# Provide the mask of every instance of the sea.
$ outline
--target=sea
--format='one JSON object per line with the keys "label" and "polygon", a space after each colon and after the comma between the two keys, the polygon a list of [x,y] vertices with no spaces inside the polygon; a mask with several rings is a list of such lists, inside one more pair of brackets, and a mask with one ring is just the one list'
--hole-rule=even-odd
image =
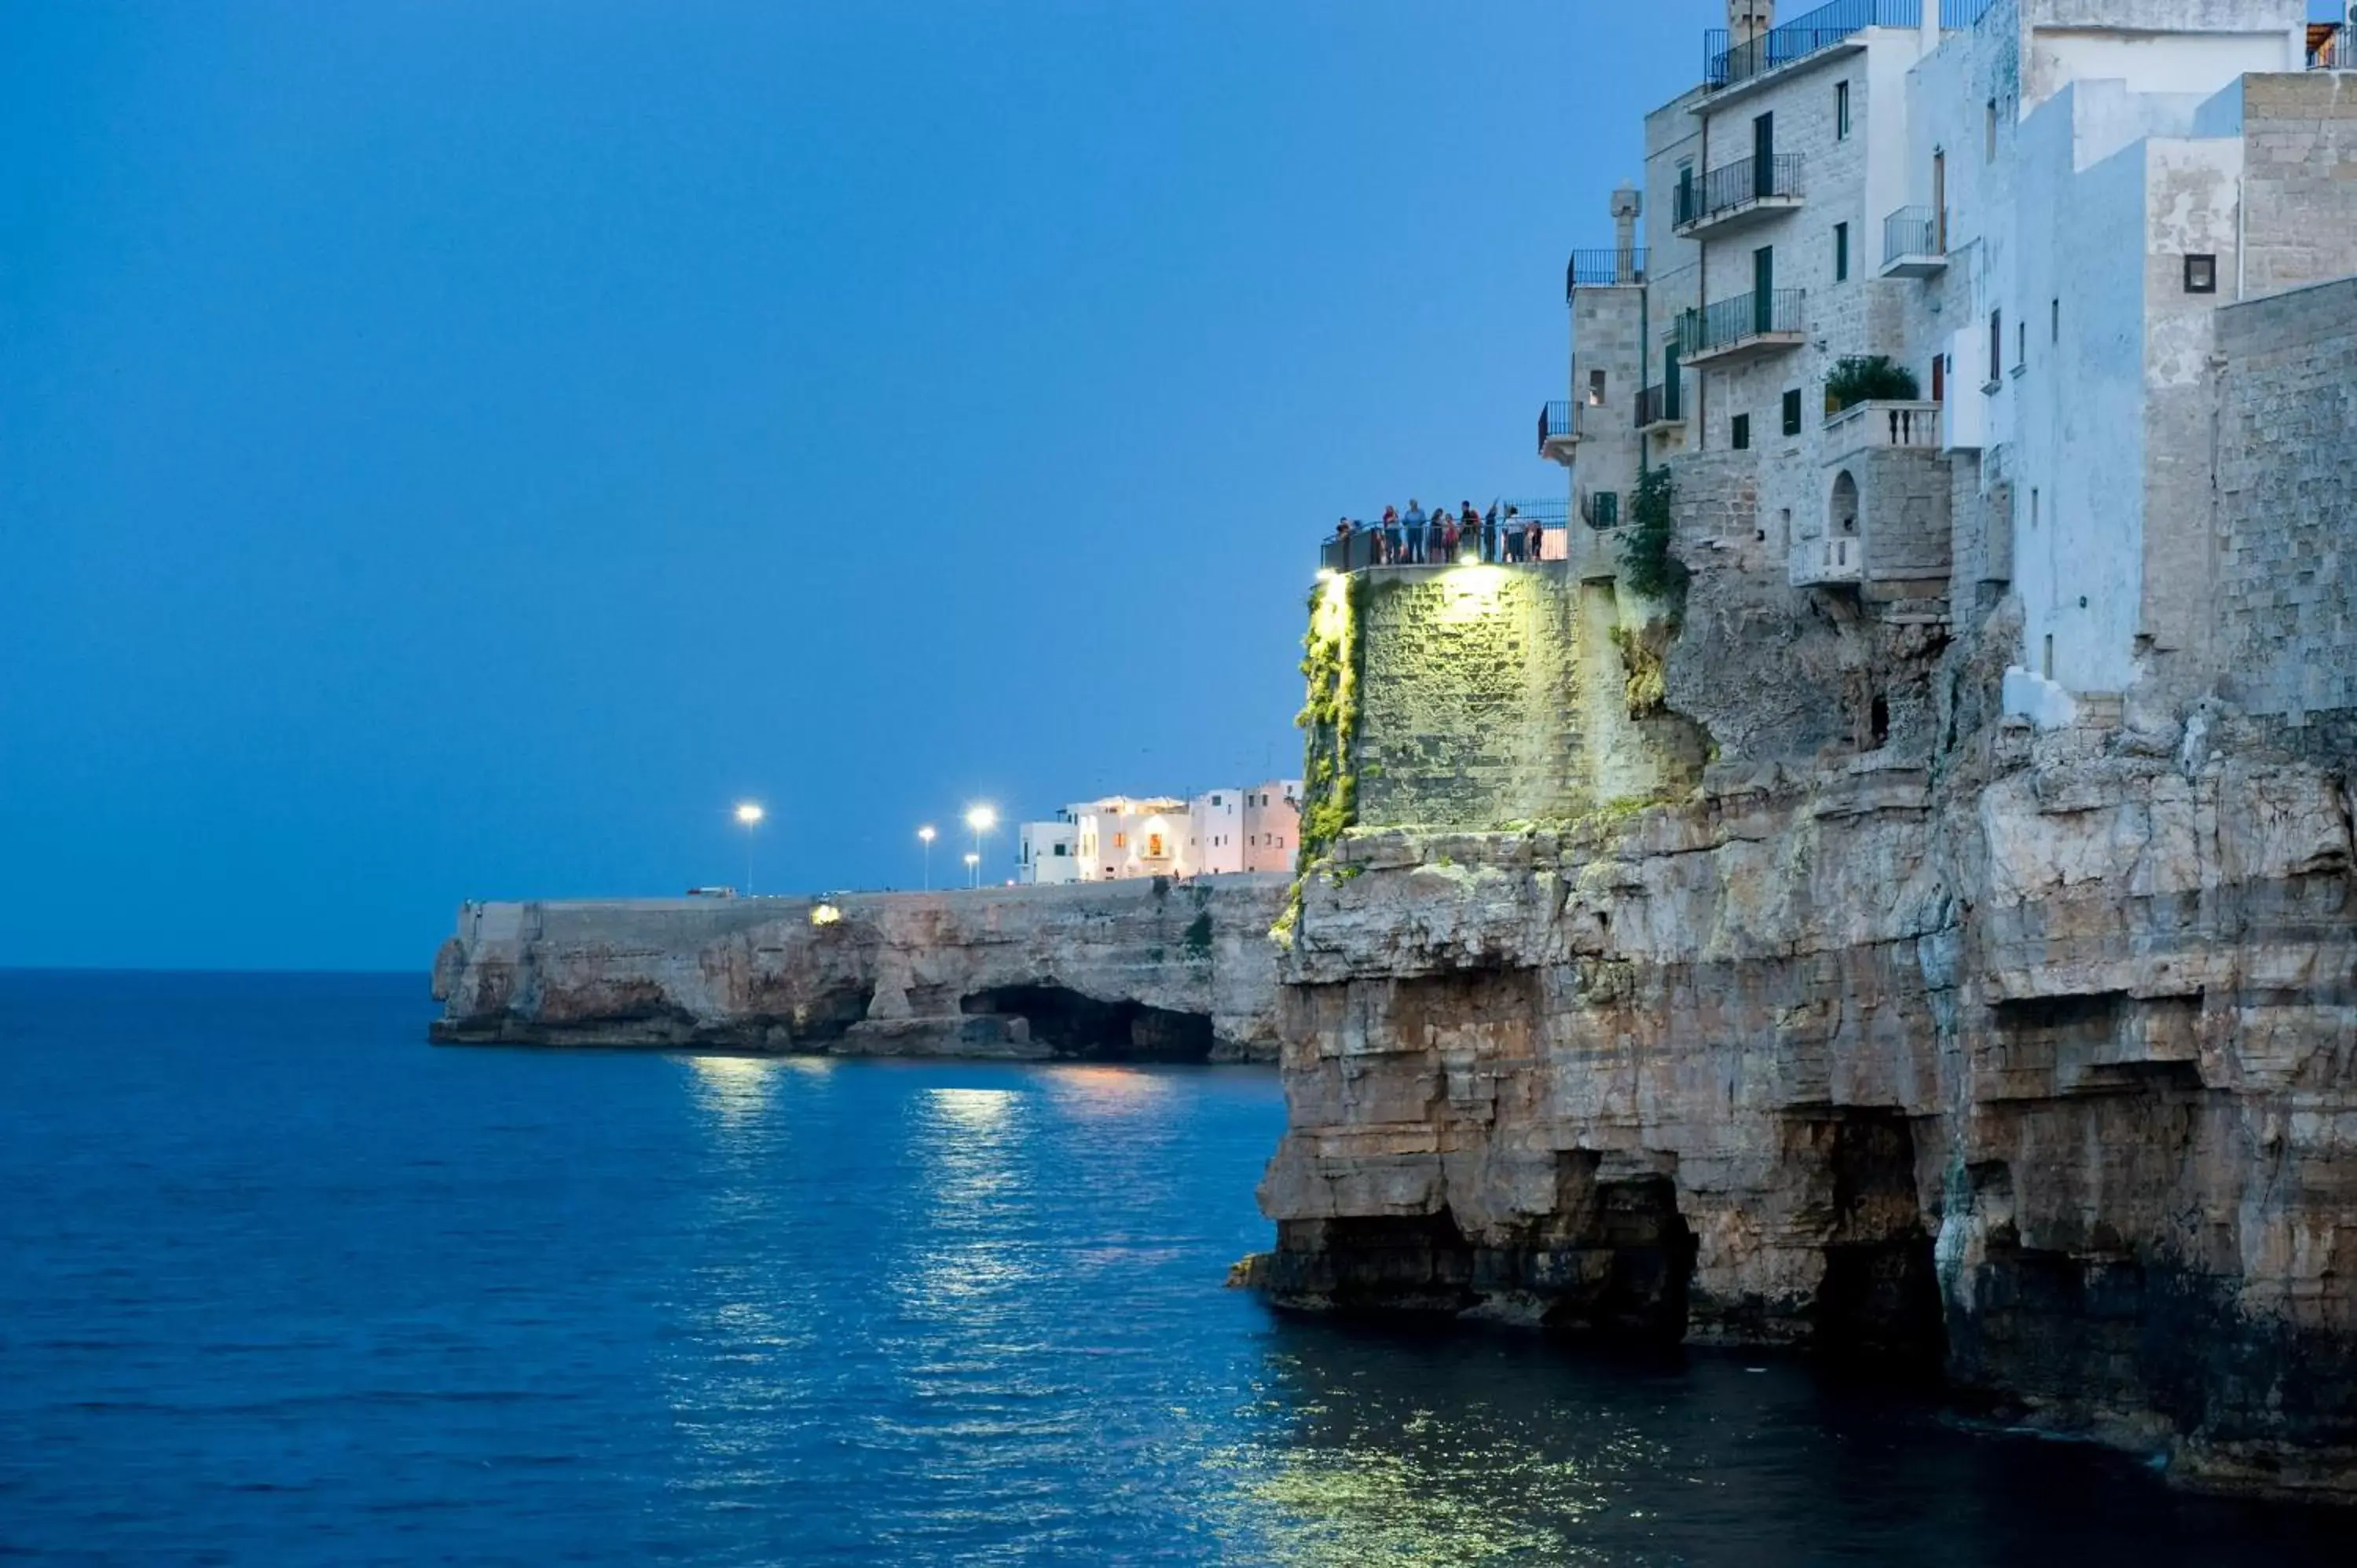
{"label": "sea", "polygon": [[1369,1325],[1283,1316],[1222,1283],[1232,1262],[1273,1241],[1253,1192],[1285,1117],[1273,1070],[931,1063],[429,1047],[424,977],[0,972],[0,1561],[102,1564],[721,1563],[2339,1563],[2357,1562],[2357,1515],[2185,1497],[2133,1456],[1975,1425],[1928,1398],[1858,1387],[1790,1356],[1694,1351],[1646,1360],[1507,1329]]}

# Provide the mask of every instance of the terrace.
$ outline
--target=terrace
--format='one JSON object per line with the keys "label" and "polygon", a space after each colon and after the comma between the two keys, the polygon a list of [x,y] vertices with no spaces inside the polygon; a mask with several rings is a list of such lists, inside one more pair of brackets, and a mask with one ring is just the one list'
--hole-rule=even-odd
{"label": "terrace", "polygon": [[[1740,87],[1832,50],[1865,47],[1857,36],[1875,27],[1917,29],[1922,26],[1924,0],[1835,0],[1753,38],[1735,42],[1726,28],[1707,30],[1705,37],[1704,87],[1717,93]],[[1995,0],[1939,0],[1938,21],[1942,30],[1964,30],[1975,27]]]}
{"label": "terrace", "polygon": [[[1442,540],[1437,529],[1423,541],[1410,542],[1403,526],[1395,541],[1380,522],[1354,521],[1348,534],[1330,532],[1320,542],[1321,570],[1343,575],[1379,567],[1412,570],[1441,570],[1456,564],[1531,565],[1566,560],[1569,554],[1568,530],[1570,504],[1564,497],[1527,499],[1501,497],[1485,511],[1482,532],[1469,542],[1461,541],[1454,559],[1446,558]],[[1492,510],[1498,520],[1494,527],[1487,521]]]}
{"label": "terrace", "polygon": [[1566,270],[1566,301],[1579,288],[1639,285],[1646,284],[1648,255],[1645,247],[1632,246],[1618,249],[1583,249],[1571,252]]}

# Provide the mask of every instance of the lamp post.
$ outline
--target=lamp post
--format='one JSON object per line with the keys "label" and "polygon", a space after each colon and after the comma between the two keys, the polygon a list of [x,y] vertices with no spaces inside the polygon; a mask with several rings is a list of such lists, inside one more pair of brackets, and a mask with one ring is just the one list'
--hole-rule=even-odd
{"label": "lamp post", "polygon": [[[971,807],[965,815],[965,822],[973,830],[974,836],[974,850],[969,857],[969,864],[978,867],[984,848],[984,841],[985,833],[996,825],[997,817],[994,807],[985,804]],[[974,886],[979,887],[979,869],[974,873]]]}
{"label": "lamp post", "polygon": [[979,875],[980,854],[975,852],[968,852],[963,856],[969,872],[970,885],[977,890],[979,886]]}
{"label": "lamp post", "polygon": [[745,828],[747,834],[745,886],[744,892],[747,897],[752,896],[753,843],[755,831],[765,817],[764,808],[757,802],[747,801],[737,804],[734,812],[735,820]]}
{"label": "lamp post", "polygon": [[923,888],[930,891],[930,849],[937,835],[935,827],[925,824],[919,829],[917,834],[923,847]]}

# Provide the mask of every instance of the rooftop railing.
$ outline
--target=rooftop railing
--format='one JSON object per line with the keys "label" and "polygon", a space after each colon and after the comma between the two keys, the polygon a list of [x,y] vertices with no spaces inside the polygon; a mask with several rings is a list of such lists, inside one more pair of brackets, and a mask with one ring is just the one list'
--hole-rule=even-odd
{"label": "rooftop railing", "polygon": [[1646,283],[1647,252],[1642,246],[1625,249],[1584,249],[1572,251],[1566,271],[1566,296],[1579,287],[1637,284]]}
{"label": "rooftop railing", "polygon": [[1738,295],[1682,312],[1677,322],[1677,341],[1681,360],[1688,361],[1737,345],[1747,339],[1773,333],[1801,333],[1803,329],[1803,290],[1780,289],[1766,293]]}
{"label": "rooftop railing", "polygon": [[[1731,45],[1727,29],[1713,29],[1706,33],[1705,86],[1715,90],[1735,85],[1837,45],[1855,34],[1873,27],[1918,27],[1921,24],[1922,0],[1836,0],[1748,40]],[[1951,3],[1961,12],[1970,7],[1962,0],[1943,0],[1942,21],[1945,26]]]}
{"label": "rooftop railing", "polygon": [[1768,199],[1797,197],[1801,188],[1802,160],[1799,155],[1782,154],[1766,159],[1744,158],[1707,171],[1698,181],[1683,182],[1675,189],[1675,224],[1680,228],[1707,220],[1728,209]]}

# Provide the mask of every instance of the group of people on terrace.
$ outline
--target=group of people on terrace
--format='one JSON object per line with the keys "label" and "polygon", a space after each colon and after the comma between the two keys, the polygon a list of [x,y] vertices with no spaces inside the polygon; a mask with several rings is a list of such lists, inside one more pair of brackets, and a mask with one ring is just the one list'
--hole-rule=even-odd
{"label": "group of people on terrace", "polygon": [[1405,514],[1387,505],[1380,522],[1370,524],[1344,517],[1338,521],[1333,538],[1345,550],[1354,536],[1366,535],[1371,541],[1373,565],[1448,564],[1477,560],[1486,564],[1512,564],[1541,559],[1543,524],[1538,519],[1523,517],[1514,505],[1493,502],[1485,515],[1466,500],[1456,513],[1440,505],[1427,514],[1413,497]]}

